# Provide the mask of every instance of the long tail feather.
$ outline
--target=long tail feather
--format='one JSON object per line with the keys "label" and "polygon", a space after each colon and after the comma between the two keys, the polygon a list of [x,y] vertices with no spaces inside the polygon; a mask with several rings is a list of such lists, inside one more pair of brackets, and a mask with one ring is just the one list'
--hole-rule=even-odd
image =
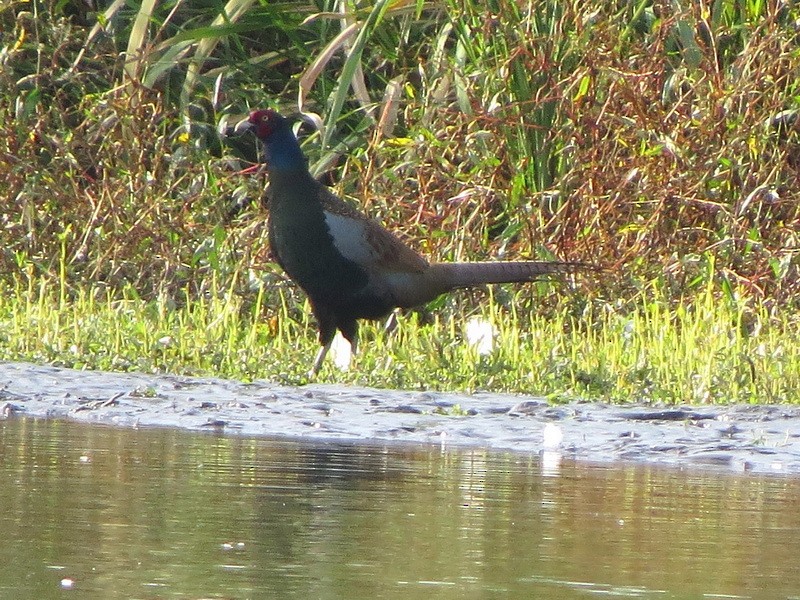
{"label": "long tail feather", "polygon": [[486,284],[522,282],[531,281],[541,276],[559,273],[567,273],[594,268],[587,264],[570,262],[514,261],[499,262],[435,263],[430,266],[430,277],[440,285],[443,291]]}

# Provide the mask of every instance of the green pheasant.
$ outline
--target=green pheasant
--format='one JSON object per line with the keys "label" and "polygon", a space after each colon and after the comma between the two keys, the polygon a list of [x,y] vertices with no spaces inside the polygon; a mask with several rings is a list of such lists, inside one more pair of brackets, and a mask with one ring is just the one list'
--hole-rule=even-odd
{"label": "green pheasant", "polygon": [[236,132],[252,131],[262,143],[269,181],[269,244],[278,264],[308,296],[318,324],[320,348],[309,374],[316,374],[323,362],[337,330],[350,342],[352,350],[356,350],[359,319],[381,319],[397,308],[410,308],[424,304],[451,290],[486,284],[530,281],[541,275],[574,271],[587,266],[581,263],[526,261],[431,263],[378,223],[349,206],[310,174],[305,157],[287,119],[271,109],[254,111],[236,126]]}

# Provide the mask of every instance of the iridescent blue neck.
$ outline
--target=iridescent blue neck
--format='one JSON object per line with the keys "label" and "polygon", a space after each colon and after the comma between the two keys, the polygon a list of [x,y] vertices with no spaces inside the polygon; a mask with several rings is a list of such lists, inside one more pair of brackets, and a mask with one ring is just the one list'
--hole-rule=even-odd
{"label": "iridescent blue neck", "polygon": [[264,141],[264,158],[269,170],[290,171],[303,170],[307,169],[307,162],[299,143],[287,121],[283,121],[271,134],[268,139]]}

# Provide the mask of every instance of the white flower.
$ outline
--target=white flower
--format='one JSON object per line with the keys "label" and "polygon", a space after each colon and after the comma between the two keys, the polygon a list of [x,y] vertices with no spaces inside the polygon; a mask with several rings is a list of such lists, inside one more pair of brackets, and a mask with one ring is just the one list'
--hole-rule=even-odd
{"label": "white flower", "polygon": [[496,332],[492,324],[487,320],[480,317],[473,317],[467,321],[465,330],[467,343],[474,348],[479,355],[483,356],[491,354],[493,350],[494,337]]}

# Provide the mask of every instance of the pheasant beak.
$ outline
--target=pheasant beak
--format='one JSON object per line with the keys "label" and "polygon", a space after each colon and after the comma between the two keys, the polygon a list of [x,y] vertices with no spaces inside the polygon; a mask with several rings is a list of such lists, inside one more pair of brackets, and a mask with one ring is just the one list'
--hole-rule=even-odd
{"label": "pheasant beak", "polygon": [[255,124],[250,121],[250,117],[248,116],[243,119],[236,124],[234,128],[234,132],[236,135],[240,135],[248,131],[254,130]]}

